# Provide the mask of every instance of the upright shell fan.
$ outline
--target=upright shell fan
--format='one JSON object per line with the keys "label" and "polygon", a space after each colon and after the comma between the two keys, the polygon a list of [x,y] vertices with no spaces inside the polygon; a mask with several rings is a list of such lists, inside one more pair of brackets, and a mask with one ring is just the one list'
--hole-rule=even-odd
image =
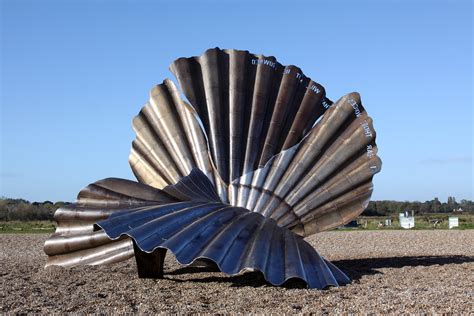
{"label": "upright shell fan", "polygon": [[189,103],[183,100],[173,82],[168,79],[151,90],[150,99],[133,121],[136,138],[133,142],[129,159],[131,167],[139,182],[112,178],[102,180],[88,186],[80,192],[76,203],[62,207],[54,214],[59,227],[43,247],[49,257],[46,265],[102,264],[121,261],[136,256],[139,277],[162,277],[165,250],[172,251],[180,263],[185,264],[204,258],[214,261],[222,272],[233,275],[246,268],[259,270],[270,283],[278,286],[291,278],[303,279],[311,289],[349,283],[349,278],[333,265],[322,258],[302,237],[342,225],[353,219],[365,209],[371,196],[373,175],[381,170],[381,160],[376,156],[375,131],[357,93],[348,94],[333,104],[326,96],[324,87],[305,76],[296,66],[282,66],[273,58],[236,50],[222,50],[214,48],[197,57],[181,58],[173,62],[171,67]]}

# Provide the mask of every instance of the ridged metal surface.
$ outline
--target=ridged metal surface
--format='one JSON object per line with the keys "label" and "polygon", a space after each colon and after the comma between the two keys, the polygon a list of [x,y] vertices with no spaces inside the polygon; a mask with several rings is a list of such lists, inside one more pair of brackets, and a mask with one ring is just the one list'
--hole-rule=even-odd
{"label": "ridged metal surface", "polygon": [[245,267],[260,270],[271,283],[279,284],[292,277],[302,278],[313,288],[348,282],[347,277],[335,267],[322,259],[301,237],[336,227],[352,220],[364,210],[370,200],[373,175],[381,170],[381,161],[377,156],[376,133],[357,93],[350,93],[333,104],[326,96],[323,87],[303,74],[297,66],[281,66],[275,58],[252,54],[246,51],[215,49],[207,50],[202,56],[176,59],[169,68],[175,75],[187,100],[183,100],[177,87],[169,79],[152,89],[149,100],[132,122],[136,135],[129,158],[130,165],[139,182],[110,178],[91,184],[79,193],[77,203],[60,208],[55,215],[58,225],[57,230],[45,244],[45,251],[49,256],[47,265],[99,264],[120,261],[158,249],[169,249],[175,253],[179,261],[186,264],[200,258],[207,258],[216,262],[222,271],[233,274]]}
{"label": "ridged metal surface", "polygon": [[[199,259],[205,258],[214,261],[220,270],[228,274],[235,274],[245,269],[254,269],[262,272],[266,280],[275,285],[279,285],[292,278],[297,278],[306,282],[310,288],[323,288],[348,283],[349,279],[342,272],[319,256],[309,244],[286,228],[279,227],[274,220],[242,208],[222,203],[209,179],[198,169],[194,169],[189,176],[182,178],[177,184],[161,190],[129,181],[116,179],[106,179],[88,186],[80,194],[77,204],[63,208],[58,213],[57,219],[61,228],[68,219],[74,218],[90,225],[79,233],[57,233],[45,243],[45,251],[50,257],[47,265],[72,266],[82,264],[95,264],[116,262],[132,257],[134,253],[131,237],[142,251],[150,253],[159,248],[164,248],[173,252],[180,263],[189,264]],[[131,191],[123,191],[125,185]]]}
{"label": "ridged metal surface", "polygon": [[263,272],[265,279],[275,285],[280,285],[290,278],[298,278],[306,281],[310,288],[323,288],[349,282],[348,278],[341,279],[342,273],[336,276],[310,245],[287,229],[279,227],[274,220],[265,217],[255,212],[221,203],[191,203],[183,202],[145,211],[129,211],[97,223],[112,239],[128,236],[133,238],[142,251],[150,253],[157,248],[164,248],[172,251],[181,264],[190,264],[198,259],[205,258],[214,261],[222,272],[232,275],[249,268]]}
{"label": "ridged metal surface", "polygon": [[211,155],[219,173],[224,182],[229,183],[244,174],[263,166],[273,155],[296,144],[319,117],[323,114],[330,102],[325,96],[324,88],[304,75],[297,66],[282,66],[275,58],[252,54],[247,51],[214,49],[208,50],[200,57],[181,58],[173,62],[170,68],[177,79],[186,97],[195,108],[203,123],[206,134],[209,138]]}
{"label": "ridged metal surface", "polygon": [[110,240],[103,231],[94,231],[94,223],[107,218],[115,213],[131,209],[145,209],[153,205],[177,202],[177,199],[164,192],[140,183],[122,179],[108,178],[97,182],[86,187],[79,194],[76,203],[61,207],[55,213],[54,217],[58,225],[55,233],[45,242],[44,250],[48,257],[47,266],[52,265],[71,266],[83,264],[93,265],[98,264],[119,262],[130,258],[134,256],[132,241],[128,237],[121,240]]}
{"label": "ridged metal surface", "polygon": [[[130,164],[139,181],[160,188],[174,183],[194,167],[201,169],[216,185],[219,195],[224,202],[228,201],[227,187],[232,181],[265,165],[272,156],[297,144],[332,103],[326,96],[322,86],[304,75],[297,66],[283,66],[273,57],[251,54],[246,51],[214,49],[207,51],[200,57],[180,58],[173,62],[170,68],[175,75],[190,104],[180,99],[178,90],[169,79],[151,90],[149,101],[134,120],[133,124],[137,137],[133,143]],[[237,195],[246,196],[245,188],[234,194],[231,204],[236,204]]]}
{"label": "ridged metal surface", "polygon": [[[377,156],[376,133],[357,93],[349,93],[334,104],[326,98],[324,88],[304,75],[296,66],[281,66],[275,58],[251,54],[246,51],[215,49],[207,50],[202,56],[176,59],[170,67],[191,105],[179,99],[178,90],[169,80],[153,89],[150,100],[133,122],[137,135],[130,160],[132,168],[140,181],[159,188],[174,183],[194,167],[202,169],[216,187],[222,201],[254,211],[275,219],[280,226],[286,227],[303,236],[330,229],[351,221],[367,207],[372,191],[372,176],[381,169],[381,161]],[[137,151],[139,141],[147,150]],[[161,175],[164,171],[175,176]]]}
{"label": "ridged metal surface", "polygon": [[161,84],[156,86],[150,93],[150,99],[140,112],[133,120],[133,128],[137,136],[133,142],[129,160],[130,165],[137,179],[141,182],[160,189],[176,183],[183,177],[189,174],[193,168],[198,168],[204,172],[217,187],[219,192],[225,192],[220,180],[215,173],[208,152],[208,144],[205,136],[201,128],[197,114],[192,107],[180,99],[179,92],[173,82],[167,79]]}
{"label": "ridged metal surface", "polygon": [[376,134],[372,124],[372,119],[368,117],[360,101],[360,96],[356,93],[351,93],[336,102],[300,143],[274,157],[266,166],[236,180],[231,185],[230,192],[242,191],[246,193],[238,198],[236,205],[249,209],[275,219],[280,226],[287,227],[301,235],[306,236],[342,225],[352,220],[366,208],[372,192],[372,178],[381,168],[381,161],[377,154],[375,139]]}

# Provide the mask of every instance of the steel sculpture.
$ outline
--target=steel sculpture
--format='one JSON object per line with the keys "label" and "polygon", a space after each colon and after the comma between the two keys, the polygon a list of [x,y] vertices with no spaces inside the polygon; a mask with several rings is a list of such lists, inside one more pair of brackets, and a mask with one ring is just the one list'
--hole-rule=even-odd
{"label": "steel sculpture", "polygon": [[207,50],[202,56],[176,59],[170,67],[189,103],[181,98],[179,91],[169,79],[152,89],[149,101],[132,121],[136,135],[129,158],[130,165],[139,182],[113,178],[104,179],[89,185],[80,192],[76,203],[64,206],[56,211],[57,230],[45,243],[44,250],[49,257],[46,266],[113,263],[136,257],[139,277],[163,277],[163,261],[167,250],[172,251],[181,264],[189,264],[200,259],[210,259],[224,273],[235,274],[247,268],[261,271],[268,282],[279,286],[292,277],[304,280],[310,288],[324,288],[347,283],[351,280],[336,267],[321,257],[302,237],[342,225],[352,220],[366,208],[372,192],[372,178],[381,168],[372,121],[363,107],[358,93],[350,93],[334,103],[327,98],[323,87],[306,76],[295,66],[282,66],[273,58],[236,50],[223,50],[216,48]]}

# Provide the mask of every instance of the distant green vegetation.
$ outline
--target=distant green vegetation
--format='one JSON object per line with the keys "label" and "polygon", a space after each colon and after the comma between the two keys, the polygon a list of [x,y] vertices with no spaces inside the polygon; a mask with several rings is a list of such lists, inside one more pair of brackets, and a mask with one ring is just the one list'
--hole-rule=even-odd
{"label": "distant green vegetation", "polygon": [[392,201],[388,200],[374,201],[370,201],[368,206],[362,215],[367,216],[379,216],[398,215],[399,213],[407,211],[411,214],[411,211],[414,211],[415,215],[421,214],[438,213],[450,213],[456,210],[462,209],[463,213],[469,213],[474,214],[474,202],[469,200],[464,199],[459,202],[458,203],[454,197],[448,197],[447,202],[441,202],[436,196],[433,200],[422,202],[416,201],[412,202],[406,201]]}
{"label": "distant green vegetation", "polygon": [[54,232],[56,226],[54,222],[50,221],[9,221],[7,222],[3,220],[0,224],[0,233],[50,233]]}
{"label": "distant green vegetation", "polygon": [[[413,211],[415,215],[415,229],[448,229],[448,216],[457,216],[459,219],[459,229],[474,229],[474,203],[469,200],[462,200],[458,203],[453,197],[449,197],[447,202],[442,203],[436,198],[431,201],[421,202],[377,201],[371,201],[368,207],[357,220],[359,230],[384,229],[403,229],[399,226],[398,219],[398,214],[407,211],[410,213]],[[54,231],[55,227],[53,216],[54,212],[60,207],[71,203],[67,202],[54,202],[48,201],[32,203],[23,199],[0,198],[0,233],[50,233]],[[393,225],[387,226],[383,225],[386,219],[391,219]],[[458,211],[462,208],[462,212]],[[452,210],[456,210],[455,214]]]}
{"label": "distant green vegetation", "polygon": [[[415,227],[412,229],[448,229],[448,217],[453,216],[458,217],[459,221],[459,227],[452,229],[474,229],[474,214],[451,214],[437,213],[431,214],[423,214],[415,215]],[[357,219],[358,229],[365,230],[374,230],[381,229],[379,230],[402,229],[399,224],[398,213],[397,215],[385,216],[359,216]],[[391,226],[385,226],[385,219],[391,219]]]}
{"label": "distant green vegetation", "polygon": [[58,208],[64,205],[70,204],[71,203],[61,201],[53,203],[52,201],[36,202],[30,203],[29,201],[22,199],[18,199],[0,198],[0,222],[15,221],[52,221],[54,213]]}

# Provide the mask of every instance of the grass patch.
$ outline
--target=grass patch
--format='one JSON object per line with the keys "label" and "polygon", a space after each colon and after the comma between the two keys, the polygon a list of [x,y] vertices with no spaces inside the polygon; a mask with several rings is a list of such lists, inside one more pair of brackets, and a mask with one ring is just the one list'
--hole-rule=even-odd
{"label": "grass patch", "polygon": [[51,233],[55,231],[56,226],[53,221],[2,221],[0,224],[0,233]]}
{"label": "grass patch", "polygon": [[[452,229],[457,230],[474,229],[474,214],[458,214],[454,215],[448,214],[422,214],[415,217],[415,230],[429,230],[448,229],[448,216],[457,216],[459,219],[459,227]],[[0,234],[5,233],[53,233],[56,228],[56,223],[53,221],[0,221]],[[359,225],[357,228],[339,228],[335,231],[353,231],[376,230],[404,230],[399,225],[398,216],[388,216],[384,217],[368,216],[361,216],[356,219]],[[392,221],[392,225],[379,227],[379,223],[384,223],[389,217]],[[435,221],[437,223],[436,228],[434,225]]]}
{"label": "grass patch", "polygon": [[[451,216],[458,217],[459,221],[459,227],[451,228],[455,230],[474,229],[474,214],[454,214],[439,213],[441,214],[433,213],[425,214],[415,215],[415,227],[411,229],[420,230],[428,230],[449,229],[448,224],[449,223],[448,218]],[[359,225],[358,230],[399,230],[404,229],[399,225],[398,214],[390,216],[361,216],[356,219]],[[384,224],[386,219],[391,219],[392,222],[392,226],[379,225],[379,223]],[[354,230],[345,228],[341,230]]]}

